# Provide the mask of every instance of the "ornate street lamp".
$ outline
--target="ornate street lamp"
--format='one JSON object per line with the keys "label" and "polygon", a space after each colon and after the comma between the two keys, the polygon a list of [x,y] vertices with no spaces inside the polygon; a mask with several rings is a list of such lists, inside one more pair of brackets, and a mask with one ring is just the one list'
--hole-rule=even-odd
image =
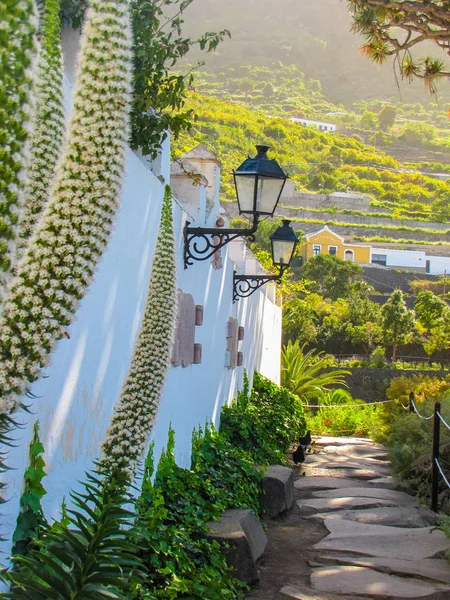
{"label": "ornate street lamp", "polygon": [[247,158],[238,169],[233,172],[239,211],[239,213],[252,217],[253,221],[252,227],[248,229],[235,229],[191,227],[187,221],[184,231],[184,263],[186,269],[195,260],[200,261],[209,259],[218,250],[237,237],[246,237],[253,239],[258,226],[260,217],[273,216],[284,186],[287,176],[275,160],[267,157],[268,146],[256,145],[257,155],[253,158]]}
{"label": "ornate street lamp", "polygon": [[290,265],[298,242],[298,238],[290,225],[290,220],[283,220],[283,225],[276,230],[271,236],[272,254],[272,259],[275,266],[279,267],[279,272],[275,275],[233,275],[233,301],[237,301],[241,297],[248,297],[261,287],[270,281],[274,281],[280,283],[285,269]]}

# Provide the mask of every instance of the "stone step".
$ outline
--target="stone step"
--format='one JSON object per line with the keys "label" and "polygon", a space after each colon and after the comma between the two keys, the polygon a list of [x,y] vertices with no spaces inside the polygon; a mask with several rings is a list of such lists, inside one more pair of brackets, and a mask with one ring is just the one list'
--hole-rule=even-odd
{"label": "stone step", "polygon": [[341,520],[378,525],[384,525],[403,528],[421,528],[435,525],[437,520],[435,514],[429,511],[416,508],[398,507],[383,507],[379,508],[358,510],[343,510],[335,512],[329,512],[317,513],[309,516],[308,518],[322,520]]}
{"label": "stone step", "polygon": [[330,533],[325,539],[314,545],[314,549],[318,550],[346,552],[350,552],[354,554],[387,558],[398,558],[408,560],[420,560],[426,558],[432,558],[445,551],[450,550],[450,541],[442,531],[425,528],[415,528],[415,529],[363,524],[357,522],[325,520],[325,524]]}
{"label": "stone step", "polygon": [[350,478],[342,478],[326,476],[305,476],[295,481],[294,486],[295,488],[300,490],[305,489],[309,490],[322,489],[322,490],[329,489],[337,489],[351,487],[368,487],[369,483],[362,481],[354,480]]}
{"label": "stone step", "polygon": [[[406,528],[395,527],[388,525],[382,525],[341,520],[327,519],[324,524],[332,536],[336,538],[337,537],[369,536],[374,538],[378,536],[384,536],[388,535],[397,536],[409,532],[410,528],[404,527]],[[420,528],[417,528],[423,535],[430,531],[430,528],[424,527]]]}
{"label": "stone step", "polygon": [[400,491],[402,489],[400,484],[391,476],[385,476],[387,477],[383,477],[372,480],[370,480],[367,482],[374,485],[377,487],[383,487],[387,489],[392,489]]}
{"label": "stone step", "polygon": [[321,593],[308,588],[302,584],[288,585],[280,589],[276,596],[276,600],[372,600],[369,598],[360,596],[356,597],[353,595],[349,596],[345,595],[338,595],[327,593]]}
{"label": "stone step", "polygon": [[[404,575],[423,578],[425,580],[436,581],[442,583],[450,584],[450,565],[447,560],[441,559],[422,559],[419,561],[414,561],[391,558],[355,556],[333,554],[321,556],[319,561],[334,564],[342,564],[366,567],[389,574]],[[313,566],[319,566],[315,564]]]}
{"label": "stone step", "polygon": [[312,571],[311,578],[311,588],[316,591],[328,593],[354,595],[364,595],[387,600],[402,599],[417,600],[423,598],[438,600],[447,600],[450,596],[450,586],[443,584],[431,584],[403,577],[399,577],[364,567],[346,565],[344,566],[334,566],[317,568]]}
{"label": "stone step", "polygon": [[414,507],[416,503],[414,499],[404,492],[387,489],[379,488],[371,485],[370,487],[362,487],[364,486],[344,488],[335,490],[332,489],[313,492],[313,498],[333,498],[335,499],[343,497],[363,497],[372,499],[376,498],[384,500],[388,500],[399,506],[407,506]]}
{"label": "stone step", "polygon": [[302,466],[305,473],[310,476],[330,476],[344,478],[352,478],[358,480],[371,480],[380,477],[380,474],[376,471],[372,469],[354,469],[342,468],[339,466],[330,466],[330,468],[315,467],[314,465],[308,466],[307,464],[303,464]]}
{"label": "stone step", "polygon": [[343,489],[353,487],[371,489],[374,487],[399,490],[399,486],[392,477],[387,477],[370,480],[356,480],[352,478],[344,478],[325,476],[305,476],[294,482],[294,487],[299,490],[308,490]]}
{"label": "stone step", "polygon": [[334,512],[338,510],[367,509],[373,509],[383,507],[392,507],[397,505],[393,500],[385,500],[377,498],[357,497],[341,497],[339,498],[317,498],[298,500],[297,504],[299,511],[302,516],[309,516],[318,513]]}
{"label": "stone step", "polygon": [[366,468],[377,468],[381,467],[390,468],[391,464],[388,460],[362,456],[343,456],[335,454],[315,453],[317,454],[306,454],[305,462],[308,464],[313,464],[318,466],[322,463],[327,462],[334,464],[357,463],[364,466]]}
{"label": "stone step", "polygon": [[[391,467],[389,465],[385,466],[381,465],[379,466],[368,463],[364,461],[360,461],[352,460],[354,461],[337,462],[339,461],[333,462],[327,461],[311,464],[311,467],[318,467],[322,469],[346,469],[354,471],[366,470],[375,474],[374,477],[388,476],[391,471]],[[310,466],[306,462],[304,466]]]}

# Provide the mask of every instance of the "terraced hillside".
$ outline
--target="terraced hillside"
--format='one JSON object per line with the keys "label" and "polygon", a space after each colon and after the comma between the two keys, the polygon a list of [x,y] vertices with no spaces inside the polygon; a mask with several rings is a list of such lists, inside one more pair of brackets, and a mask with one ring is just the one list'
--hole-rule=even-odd
{"label": "terraced hillside", "polygon": [[[199,143],[204,143],[217,155],[222,164],[222,200],[228,203],[230,216],[236,213],[231,172],[249,154],[254,154],[255,143],[267,143],[271,148],[271,156],[275,157],[290,175],[296,191],[280,203],[279,212],[297,222],[304,231],[311,231],[326,223],[337,231],[358,240],[447,247],[450,242],[450,213],[448,194],[449,186],[447,182],[406,167],[385,153],[363,143],[354,137],[335,133],[323,133],[280,118],[271,118],[262,111],[251,109],[221,100],[193,94],[188,101],[196,111],[198,119],[190,133],[182,136],[173,146],[175,155],[180,156]],[[352,209],[345,209],[331,203],[325,208],[319,205],[313,207],[298,200],[302,192],[313,192],[325,196],[334,192],[352,193],[370,199],[357,201]],[[420,169],[427,169],[427,165],[421,164]]]}

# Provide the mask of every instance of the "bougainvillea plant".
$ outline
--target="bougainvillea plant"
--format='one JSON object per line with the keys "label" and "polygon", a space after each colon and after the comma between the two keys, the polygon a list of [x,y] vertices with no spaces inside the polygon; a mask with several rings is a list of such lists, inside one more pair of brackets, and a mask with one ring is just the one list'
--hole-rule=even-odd
{"label": "bougainvillea plant", "polygon": [[35,90],[36,105],[30,151],[31,157],[25,196],[24,212],[20,225],[18,247],[21,254],[49,197],[50,184],[54,177],[56,164],[60,154],[65,132],[64,109],[62,81],[62,57],[60,39],[60,0],[46,0],[44,7],[43,26],[41,34],[41,43],[37,62]]}
{"label": "bougainvillea plant", "polygon": [[129,112],[132,71],[132,40],[129,15],[129,0],[92,0],[85,19],[71,120],[61,160],[58,166],[48,202],[24,255],[17,267],[17,274],[12,284],[0,325],[0,412],[10,413],[18,407],[29,383],[37,379],[57,341],[64,335],[89,284],[109,238],[118,206],[124,168],[126,143],[129,136]]}
{"label": "bougainvillea plant", "polygon": [[36,51],[36,36],[38,25],[38,17],[34,0],[0,0],[0,307],[3,302],[14,254],[18,223],[23,203],[24,189],[28,159],[28,142],[31,126],[31,108],[34,58]]}
{"label": "bougainvillea plant", "polygon": [[176,265],[175,242],[172,220],[172,204],[170,187],[166,185],[160,227],[153,259],[151,277],[141,329],[138,335],[130,367],[122,389],[120,398],[115,408],[106,439],[103,445],[103,461],[110,468],[119,468],[126,471],[134,472],[142,456],[148,441],[153,421],[158,408],[170,362],[176,315]]}

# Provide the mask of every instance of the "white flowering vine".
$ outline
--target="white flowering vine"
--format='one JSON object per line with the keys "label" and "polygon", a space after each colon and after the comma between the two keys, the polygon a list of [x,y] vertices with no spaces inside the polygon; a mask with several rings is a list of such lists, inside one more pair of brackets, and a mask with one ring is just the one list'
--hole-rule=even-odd
{"label": "white flowering vine", "polygon": [[176,315],[176,265],[175,242],[172,220],[172,204],[170,187],[166,185],[161,217],[161,222],[154,255],[150,282],[142,324],[135,346],[130,368],[124,383],[118,403],[115,407],[108,433],[103,445],[103,463],[111,468],[117,467],[129,471],[134,472],[143,453],[149,438],[153,421],[158,408],[170,362]]}
{"label": "white flowering vine", "polygon": [[31,139],[30,150],[31,159],[28,171],[28,181],[25,192],[24,211],[20,225],[18,245],[18,253],[22,254],[39,218],[49,198],[50,185],[54,177],[56,164],[60,156],[65,130],[63,91],[62,82],[62,57],[60,37],[60,0],[46,0],[43,9],[43,22],[40,48],[36,68],[36,81],[34,91],[36,105],[33,124],[33,134]]}
{"label": "white flowering vine", "polygon": [[12,283],[0,324],[0,412],[11,412],[17,408],[28,384],[37,379],[57,341],[64,335],[87,288],[110,235],[118,205],[124,167],[126,143],[129,135],[129,110],[132,73],[132,41],[129,14],[130,0],[91,0],[84,25],[71,120],[66,141],[47,204],[24,254],[17,267],[17,274]]}
{"label": "white flowering vine", "polygon": [[36,35],[38,27],[38,16],[34,0],[0,0],[0,306],[4,300],[14,255],[18,224],[24,199],[24,188],[26,180],[26,168],[28,164],[28,142],[31,128],[33,72],[35,54],[37,49],[36,42]]}

